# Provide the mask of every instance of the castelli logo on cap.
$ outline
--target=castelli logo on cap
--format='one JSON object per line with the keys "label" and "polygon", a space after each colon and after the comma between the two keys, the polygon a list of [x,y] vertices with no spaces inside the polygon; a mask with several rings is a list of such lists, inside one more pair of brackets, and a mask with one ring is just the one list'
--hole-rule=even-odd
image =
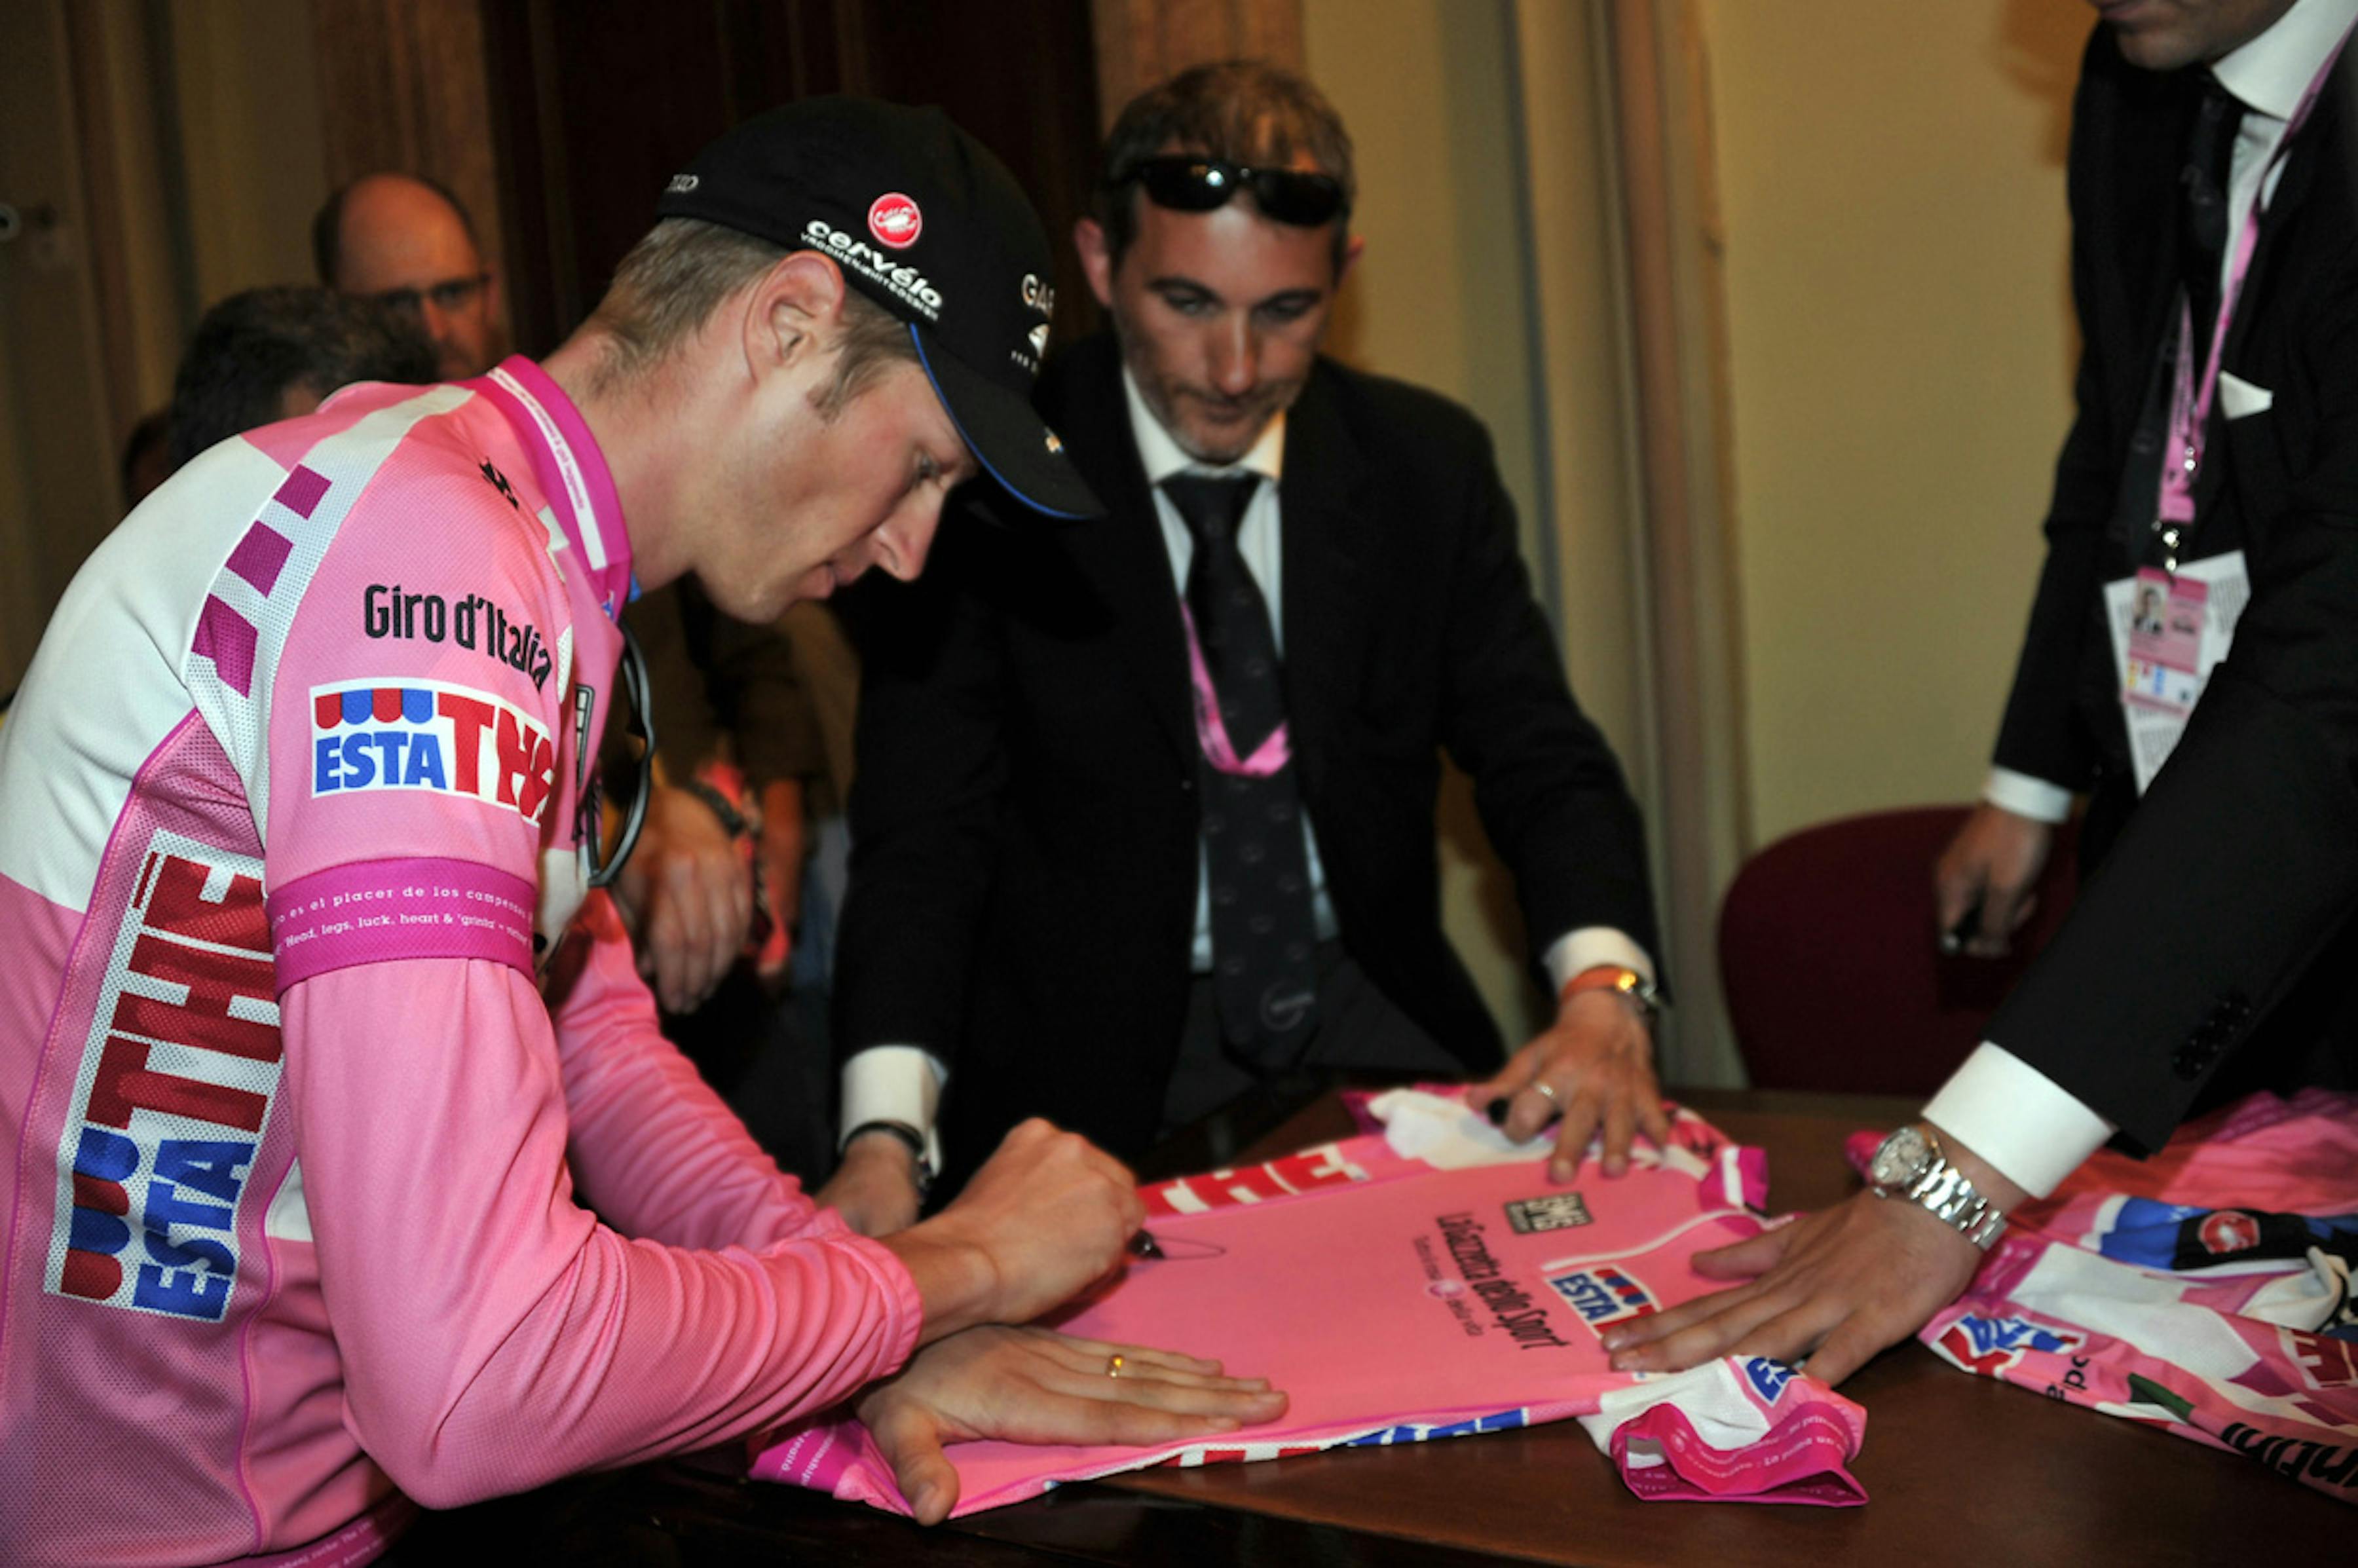
{"label": "castelli logo on cap", "polygon": [[878,197],[868,211],[868,225],[877,240],[893,250],[905,249],[918,240],[923,225],[922,213],[914,200],[904,194],[893,192]]}

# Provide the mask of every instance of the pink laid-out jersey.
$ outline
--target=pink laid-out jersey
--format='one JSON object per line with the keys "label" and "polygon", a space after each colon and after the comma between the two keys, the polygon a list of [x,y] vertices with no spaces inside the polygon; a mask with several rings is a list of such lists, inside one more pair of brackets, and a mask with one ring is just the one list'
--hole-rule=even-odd
{"label": "pink laid-out jersey", "polygon": [[[1671,1376],[1613,1372],[1599,1336],[1607,1327],[1721,1287],[1692,1272],[1692,1253],[1759,1233],[1766,1162],[1682,1108],[1668,1150],[1639,1149],[1625,1176],[1556,1187],[1545,1176],[1545,1150],[1512,1149],[1454,1092],[1400,1091],[1373,1102],[1386,1128],[1255,1167],[1209,1173],[1142,1189],[1160,1257],[1132,1261],[1118,1285],[1057,1321],[1063,1331],[1098,1341],[1175,1348],[1220,1360],[1230,1375],[1264,1377],[1290,1396],[1288,1411],[1271,1425],[1153,1447],[1049,1447],[982,1441],[947,1451],[960,1478],[959,1515],[1021,1500],[1058,1484],[1162,1464],[1196,1465],[1472,1435],[1578,1418],[1640,1498],[1856,1505],[1866,1495],[1847,1468],[1864,1434],[1864,1411],[1823,1385],[1767,1357],[1728,1358]],[[790,1430],[755,1458],[754,1475],[907,1513],[888,1465],[860,1423],[838,1418]]]}
{"label": "pink laid-out jersey", "polygon": [[2289,1099],[2262,1092],[2184,1127],[2146,1162],[2100,1151],[2048,1198],[2020,1208],[1964,1294],[1926,1325],[1918,1337],[1953,1366],[2235,1452],[2343,1502],[2358,1501],[2358,1305],[2351,1283],[2358,1266],[2358,1095],[2310,1088]]}
{"label": "pink laid-out jersey", "polygon": [[61,600],[0,739],[0,1561],[14,1563],[365,1562],[416,1512],[741,1435],[831,1403],[907,1358],[919,1325],[914,1288],[895,1259],[809,1204],[662,1037],[611,903],[586,891],[590,771],[610,704],[631,555],[611,478],[578,410],[535,365],[514,358],[481,380],[439,387],[352,387],[311,416],[217,446],[149,498],[93,555]]}

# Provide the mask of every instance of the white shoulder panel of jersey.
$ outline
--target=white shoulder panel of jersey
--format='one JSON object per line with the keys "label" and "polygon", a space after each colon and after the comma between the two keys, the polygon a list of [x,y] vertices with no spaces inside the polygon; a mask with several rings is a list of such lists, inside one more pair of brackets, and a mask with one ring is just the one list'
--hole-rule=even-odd
{"label": "white shoulder panel of jersey", "polygon": [[[465,402],[470,393],[441,386],[375,412],[303,459],[328,483],[307,518],[284,503],[290,473],[245,441],[223,442],[195,460],[119,524],[81,568],[54,613],[0,737],[0,873],[70,910],[85,910],[107,844],[141,767],[193,708],[200,711],[245,781],[257,833],[267,814],[267,708],[271,680],[298,600],[352,498],[414,424]],[[290,544],[265,593],[232,567],[232,557],[263,523]],[[252,637],[242,694],[203,650],[226,621],[243,622]]]}
{"label": "white shoulder panel of jersey", "polygon": [[0,872],[70,910],[84,911],[105,849],[141,766],[193,708],[180,669],[190,621],[227,554],[285,474],[269,457],[239,440],[215,448],[189,465],[119,524],[79,570],[52,616],[0,740]]}
{"label": "white shoulder panel of jersey", "polygon": [[[416,424],[463,405],[473,394],[446,384],[377,409],[306,452],[283,484],[260,508],[246,511],[244,524],[275,533],[276,563],[263,587],[238,573],[234,557],[244,532],[230,544],[231,557],[212,556],[218,568],[206,594],[188,603],[189,627],[178,646],[189,654],[185,662],[188,687],[243,781],[258,835],[266,830],[269,804],[268,746],[270,704],[281,654],[305,593],[353,505]],[[203,618],[215,614],[243,624],[243,673],[202,656],[209,639]]]}

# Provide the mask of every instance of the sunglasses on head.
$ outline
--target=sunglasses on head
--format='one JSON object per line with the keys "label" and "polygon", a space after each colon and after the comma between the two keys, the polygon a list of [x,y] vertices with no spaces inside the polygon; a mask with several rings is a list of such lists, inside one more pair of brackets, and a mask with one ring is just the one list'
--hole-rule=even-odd
{"label": "sunglasses on head", "polygon": [[1262,215],[1293,226],[1317,227],[1334,219],[1343,207],[1344,194],[1340,181],[1326,174],[1281,168],[1256,168],[1196,155],[1164,155],[1141,159],[1122,178],[1139,182],[1157,205],[1182,211],[1209,211],[1224,206],[1238,189],[1249,189]]}

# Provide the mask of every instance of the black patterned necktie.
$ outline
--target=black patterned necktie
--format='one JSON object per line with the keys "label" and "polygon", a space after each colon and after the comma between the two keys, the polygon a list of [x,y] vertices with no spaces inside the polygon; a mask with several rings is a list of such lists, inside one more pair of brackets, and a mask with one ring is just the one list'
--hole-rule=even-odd
{"label": "black patterned necktie", "polygon": [[2192,330],[2190,348],[2198,369],[2205,361],[2221,299],[2220,284],[2230,227],[2229,191],[2234,146],[2244,111],[2241,103],[2206,74],[2202,96],[2189,133],[2185,159],[2180,173],[2180,276],[2184,285]]}
{"label": "black patterned necktie", "polygon": [[1297,1065],[1315,1026],[1314,924],[1297,777],[1289,755],[1281,665],[1266,600],[1238,551],[1237,531],[1261,480],[1250,474],[1237,478],[1178,476],[1162,481],[1195,541],[1184,601],[1214,699],[1208,713],[1200,689],[1196,702],[1217,1007],[1224,1038],[1238,1054],[1263,1070],[1281,1071]]}

